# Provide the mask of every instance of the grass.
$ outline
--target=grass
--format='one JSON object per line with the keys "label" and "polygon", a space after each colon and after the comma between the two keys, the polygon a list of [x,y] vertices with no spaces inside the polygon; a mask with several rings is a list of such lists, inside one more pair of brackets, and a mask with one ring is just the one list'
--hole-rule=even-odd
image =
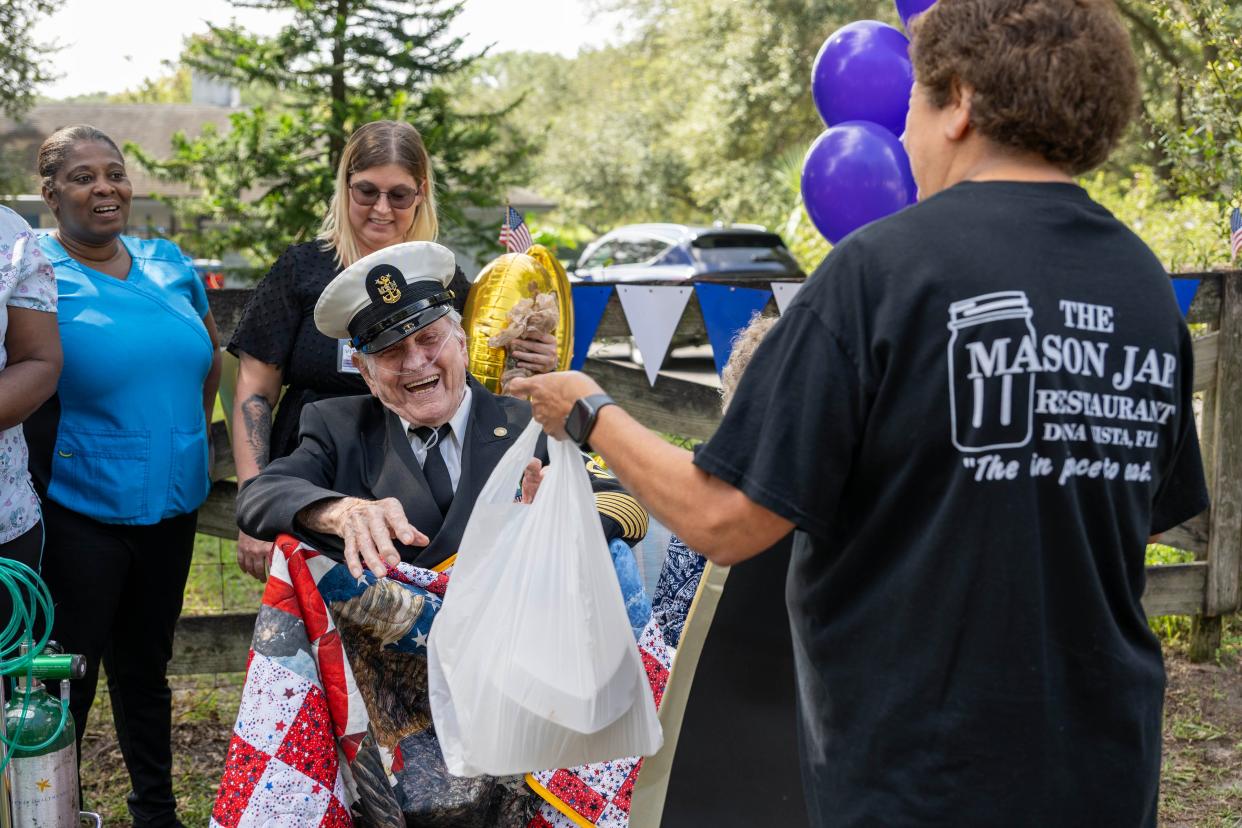
{"label": "grass", "polygon": [[[244,682],[242,673],[169,677],[173,692],[173,721],[174,789],[178,800],[180,817],[187,826],[204,826],[208,824]],[[196,538],[190,573],[186,589],[183,614],[190,615],[254,611],[259,605],[264,585],[242,572],[236,564],[236,542],[200,534]],[[83,746],[82,779],[86,806],[102,815],[105,826],[129,824],[126,797],[131,787],[115,737],[106,682],[102,675]]]}
{"label": "grass", "polygon": [[242,571],[236,563],[236,541],[199,534],[196,538],[190,574],[186,589],[183,613],[187,615],[253,611],[258,607],[264,585]]}
{"label": "grass", "polygon": [[[228,675],[180,677],[170,679],[173,689],[173,781],[181,819],[186,826],[207,826],[226,755],[232,727],[239,706],[243,675]],[[82,774],[84,806],[100,814],[105,826],[128,825],[129,816],[125,800],[130,790],[129,779],[115,738],[107,689],[101,676],[100,690],[93,708],[83,746]]]}

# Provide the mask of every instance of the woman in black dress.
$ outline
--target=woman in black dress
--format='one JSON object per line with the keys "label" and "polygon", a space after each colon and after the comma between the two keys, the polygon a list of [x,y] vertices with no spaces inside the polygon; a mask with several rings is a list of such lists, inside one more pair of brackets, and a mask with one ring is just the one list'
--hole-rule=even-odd
{"label": "woman in black dress", "polygon": [[[239,486],[257,474],[272,460],[287,455],[296,445],[300,413],[306,404],[329,397],[369,393],[353,364],[348,341],[328,338],[315,328],[313,310],[324,288],[342,269],[362,257],[390,245],[408,241],[435,239],[438,231],[432,166],[421,136],[410,123],[377,120],[354,131],[338,164],[335,192],[317,240],[289,246],[257,287],[227,348],[240,360],[233,410],[233,448]],[[540,373],[554,369],[556,362],[556,341],[549,335],[513,342],[512,353],[519,365]],[[238,533],[238,566],[260,580],[264,580],[272,544]],[[462,312],[470,285],[459,268],[452,284],[457,311]],[[289,386],[282,400],[280,389]]]}

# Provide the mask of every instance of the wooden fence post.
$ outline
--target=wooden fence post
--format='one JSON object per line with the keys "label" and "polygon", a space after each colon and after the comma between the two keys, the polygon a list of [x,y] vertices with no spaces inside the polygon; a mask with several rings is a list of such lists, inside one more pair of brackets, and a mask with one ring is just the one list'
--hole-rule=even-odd
{"label": "wooden fence post", "polygon": [[[1230,273],[1220,276],[1220,322],[1214,411],[1204,411],[1204,417],[1213,416],[1212,441],[1207,465],[1212,478],[1209,540],[1207,554],[1208,570],[1204,617],[1217,619],[1238,609],[1240,605],[1239,585],[1242,574],[1242,274]],[[1205,641],[1196,641],[1192,657],[1210,659],[1219,645],[1219,620],[1213,630],[1206,621],[1202,623]]]}
{"label": "wooden fence post", "polygon": [[[1192,617],[1189,647],[1189,656],[1192,662],[1201,663],[1212,660],[1222,643],[1222,620],[1220,616],[1207,616],[1199,614]],[[1215,376],[1213,376],[1211,385],[1203,392],[1200,435],[1200,446],[1209,494],[1216,491],[1212,466],[1215,450],[1215,434],[1216,414],[1219,397],[1216,392]],[[1207,547],[1195,552],[1196,560],[1207,561]]]}
{"label": "wooden fence post", "polygon": [[[1200,376],[1200,366],[1196,358],[1195,386],[1203,388],[1199,435],[1202,460],[1209,493],[1216,492],[1213,465],[1215,454],[1216,416],[1219,398],[1217,391],[1217,375],[1219,368],[1219,306],[1216,317],[1211,323],[1216,341],[1217,360],[1208,370],[1203,372],[1206,376]],[[1222,638],[1222,620],[1220,616],[1209,616],[1198,614],[1192,617],[1189,647],[1189,656],[1192,662],[1201,663],[1211,660],[1219,649]],[[1196,560],[1207,561],[1206,545],[1195,553]]]}

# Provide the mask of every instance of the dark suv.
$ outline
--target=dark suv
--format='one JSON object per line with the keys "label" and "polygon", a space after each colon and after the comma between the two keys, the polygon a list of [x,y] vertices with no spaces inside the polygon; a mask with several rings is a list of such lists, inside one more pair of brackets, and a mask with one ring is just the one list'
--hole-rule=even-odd
{"label": "dark suv", "polygon": [[778,235],[754,226],[729,226],[701,227],[664,223],[625,225],[604,235],[586,247],[576,264],[574,279],[585,282],[616,283],[657,281],[680,282],[694,280],[699,277],[764,281],[806,277]]}

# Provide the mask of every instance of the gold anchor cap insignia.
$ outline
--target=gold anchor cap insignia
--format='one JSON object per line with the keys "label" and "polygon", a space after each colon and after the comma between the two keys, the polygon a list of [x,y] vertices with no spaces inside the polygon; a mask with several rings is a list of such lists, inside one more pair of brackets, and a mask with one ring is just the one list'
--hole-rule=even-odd
{"label": "gold anchor cap insignia", "polygon": [[382,301],[387,304],[394,304],[401,298],[401,292],[399,288],[393,280],[391,274],[385,273],[376,279],[375,285]]}

